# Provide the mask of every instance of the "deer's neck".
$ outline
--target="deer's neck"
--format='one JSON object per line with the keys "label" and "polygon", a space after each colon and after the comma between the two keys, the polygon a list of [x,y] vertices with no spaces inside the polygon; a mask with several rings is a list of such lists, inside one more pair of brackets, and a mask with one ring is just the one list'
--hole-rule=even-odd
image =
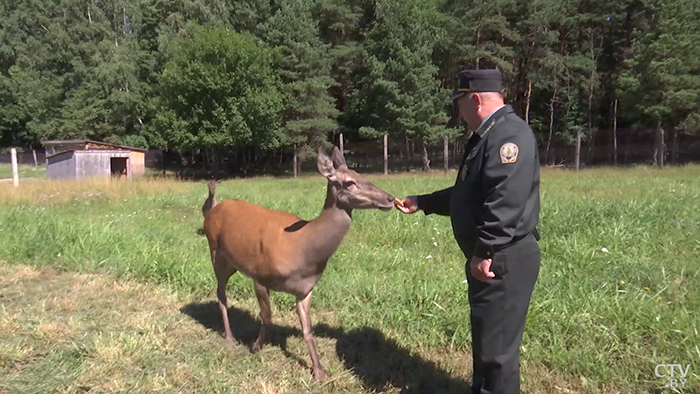
{"label": "deer's neck", "polygon": [[320,215],[309,223],[308,228],[307,240],[305,253],[308,261],[312,261],[323,265],[332,255],[337,249],[351,226],[351,211],[337,206],[337,191],[333,190],[333,187],[329,182],[328,187],[326,200],[322,211]]}

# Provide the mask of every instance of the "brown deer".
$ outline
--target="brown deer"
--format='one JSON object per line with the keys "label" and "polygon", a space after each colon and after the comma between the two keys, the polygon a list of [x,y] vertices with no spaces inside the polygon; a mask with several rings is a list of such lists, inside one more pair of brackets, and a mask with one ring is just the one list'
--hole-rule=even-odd
{"label": "brown deer", "polygon": [[326,379],[326,373],[319,360],[309,311],[313,288],[322,275],[329,259],[337,249],[351,226],[351,216],[354,209],[378,209],[387,211],[394,207],[394,197],[371,183],[359,174],[348,168],[341,152],[335,146],[331,158],[319,149],[317,164],[319,172],[327,178],[327,195],[320,216],[310,221],[303,220],[291,213],[273,210],[238,199],[224,199],[205,217],[204,228],[209,244],[214,271],[218,282],[217,299],[224,326],[226,340],[233,341],[227,312],[226,285],[230,277],[237,271],[253,279],[255,291],[260,306],[262,322],[257,339],[252,346],[254,352],[262,349],[265,338],[265,327],[272,323],[269,296],[269,290],[288,293],[296,297],[297,313],[312,364],[312,375],[319,380]]}
{"label": "brown deer", "polygon": [[221,180],[211,180],[207,182],[207,184],[209,190],[209,194],[207,198],[202,206],[202,213],[205,218],[208,212],[217,205],[215,195],[217,184],[221,182]]}

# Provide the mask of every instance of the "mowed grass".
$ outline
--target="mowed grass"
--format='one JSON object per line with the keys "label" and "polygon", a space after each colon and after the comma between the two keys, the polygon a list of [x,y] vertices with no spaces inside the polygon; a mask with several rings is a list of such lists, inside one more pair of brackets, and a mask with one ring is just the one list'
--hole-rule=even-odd
{"label": "mowed grass", "polygon": [[[20,178],[20,182],[22,182],[22,178],[40,178],[46,176],[46,166],[41,164],[36,167],[32,164],[33,165],[25,164],[18,164],[18,177]],[[12,169],[11,164],[4,164],[0,163],[0,180],[5,179],[12,178]]]}
{"label": "mowed grass", "polygon": [[[463,257],[452,237],[449,218],[375,211],[355,211],[354,224],[314,291],[311,309],[322,360],[332,379],[323,385],[310,380],[308,354],[298,329],[293,297],[273,292],[273,321],[278,325],[261,355],[249,355],[242,346],[227,347],[220,336],[221,324],[215,303],[215,285],[206,239],[197,232],[203,226],[200,208],[206,194],[205,184],[143,179],[129,183],[75,182],[32,182],[17,189],[0,184],[0,260],[9,261],[4,278],[27,272],[38,279],[10,281],[1,285],[0,392],[84,392],[87,387],[96,392],[153,392],[158,391],[294,393],[298,392],[391,393],[427,393],[439,386],[449,393],[465,392],[471,371],[469,321]],[[700,165],[677,168],[592,169],[576,173],[564,170],[542,169],[541,267],[521,351],[524,391],[532,393],[656,392],[668,382],[654,375],[656,364],[692,364],[684,392],[700,392],[700,316]],[[307,220],[319,214],[325,195],[325,180],[317,174],[295,180],[266,178],[227,181],[218,186],[218,198],[242,198],[270,208],[290,211]],[[230,279],[228,292],[232,323],[240,340],[248,345],[256,338],[258,308],[250,280],[238,274]],[[437,173],[369,178],[395,196],[429,192],[452,185],[454,177]],[[88,273],[100,273],[100,283],[138,286],[138,291],[111,293],[99,287],[87,291],[74,283]],[[71,319],[78,321],[59,344],[41,337],[43,323],[69,327]],[[49,309],[46,304],[77,296],[80,309]],[[111,333],[113,359],[104,360],[98,346],[105,333]],[[73,272],[47,275],[47,268]],[[128,362],[119,362],[122,353],[129,352]],[[17,289],[33,285],[34,293]],[[140,321],[133,316],[150,313]]]}

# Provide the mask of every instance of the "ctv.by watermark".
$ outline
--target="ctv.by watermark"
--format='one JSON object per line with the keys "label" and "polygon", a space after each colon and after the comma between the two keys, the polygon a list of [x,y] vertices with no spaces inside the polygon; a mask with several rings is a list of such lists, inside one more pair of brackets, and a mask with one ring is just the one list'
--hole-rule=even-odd
{"label": "ctv.by watermark", "polygon": [[660,364],[655,366],[655,375],[664,380],[665,384],[662,388],[680,389],[684,388],[687,382],[690,369],[690,363],[684,366],[680,364]]}

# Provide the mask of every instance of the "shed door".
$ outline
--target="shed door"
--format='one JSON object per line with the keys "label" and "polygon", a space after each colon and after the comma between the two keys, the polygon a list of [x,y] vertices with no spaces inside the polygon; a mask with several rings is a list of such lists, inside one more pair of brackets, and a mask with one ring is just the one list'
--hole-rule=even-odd
{"label": "shed door", "polygon": [[110,158],[110,167],[112,176],[119,177],[127,177],[128,158],[116,158],[112,157],[114,158]]}

